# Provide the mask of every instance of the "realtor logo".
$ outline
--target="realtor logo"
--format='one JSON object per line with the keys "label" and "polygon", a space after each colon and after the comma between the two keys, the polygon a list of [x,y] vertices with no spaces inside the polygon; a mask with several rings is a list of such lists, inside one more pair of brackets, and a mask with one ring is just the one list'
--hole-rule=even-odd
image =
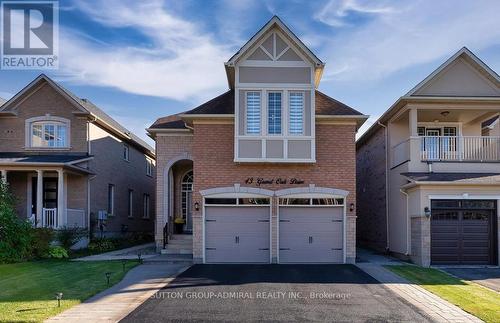
{"label": "realtor logo", "polygon": [[1,1],[1,17],[2,21],[1,26],[2,35],[1,60],[0,68],[5,70],[20,69],[58,69],[58,48],[59,28],[58,1]]}

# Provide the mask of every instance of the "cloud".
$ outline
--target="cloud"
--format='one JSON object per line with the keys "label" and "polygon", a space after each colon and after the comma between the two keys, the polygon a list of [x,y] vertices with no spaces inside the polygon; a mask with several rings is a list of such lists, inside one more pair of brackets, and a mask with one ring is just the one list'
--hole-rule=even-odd
{"label": "cloud", "polygon": [[385,14],[394,12],[394,9],[383,1],[373,2],[375,1],[351,0],[330,0],[315,16],[316,19],[328,25],[335,27],[340,27],[348,24],[347,19],[350,13],[371,14]]}
{"label": "cloud", "polygon": [[150,1],[146,2],[109,0],[100,2],[77,1],[74,6],[91,19],[107,28],[120,29],[130,28],[141,35],[149,45],[127,46],[92,41],[92,37],[85,37],[79,32],[66,28],[61,28],[61,56],[60,67],[64,75],[71,75],[70,80],[82,84],[113,87],[130,93],[184,100],[206,98],[215,92],[224,90],[227,84],[222,62],[233,54],[225,46],[214,41],[210,34],[198,29],[194,23],[173,15],[165,9],[163,1]]}
{"label": "cloud", "polygon": [[396,1],[389,7],[383,2],[377,2],[378,7],[368,7],[356,1],[331,1],[322,9],[316,19],[334,27],[345,22],[346,12],[353,10],[374,14],[366,21],[348,29],[331,27],[331,32],[322,35],[324,45],[320,50],[320,56],[328,62],[336,62],[325,71],[324,80],[333,79],[351,81],[372,81],[386,77],[392,73],[417,65],[445,59],[465,45],[475,52],[500,43],[500,30],[498,23],[499,2],[495,0],[471,1]]}

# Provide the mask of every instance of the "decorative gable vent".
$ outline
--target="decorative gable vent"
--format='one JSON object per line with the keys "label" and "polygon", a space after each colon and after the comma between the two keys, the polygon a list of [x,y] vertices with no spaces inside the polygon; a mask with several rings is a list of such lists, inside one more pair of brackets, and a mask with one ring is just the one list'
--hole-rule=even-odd
{"label": "decorative gable vent", "polygon": [[260,61],[304,61],[290,46],[287,41],[284,40],[284,37],[280,36],[277,32],[273,32],[248,56],[247,60]]}

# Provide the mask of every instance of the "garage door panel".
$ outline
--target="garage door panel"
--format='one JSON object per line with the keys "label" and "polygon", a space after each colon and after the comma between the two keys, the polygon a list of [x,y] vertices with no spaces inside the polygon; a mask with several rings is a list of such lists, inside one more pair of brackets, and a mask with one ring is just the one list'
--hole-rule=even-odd
{"label": "garage door panel", "polygon": [[205,260],[209,263],[269,263],[270,255],[269,207],[227,206],[229,207],[211,206],[207,206],[205,210]]}
{"label": "garage door panel", "polygon": [[279,210],[280,221],[279,226],[279,250],[280,263],[334,263],[343,261],[343,222],[337,220],[343,217],[343,207],[290,207],[282,206]]}

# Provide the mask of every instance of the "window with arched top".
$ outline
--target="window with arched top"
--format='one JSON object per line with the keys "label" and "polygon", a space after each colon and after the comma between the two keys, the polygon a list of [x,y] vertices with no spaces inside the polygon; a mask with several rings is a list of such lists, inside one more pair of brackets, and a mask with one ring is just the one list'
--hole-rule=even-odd
{"label": "window with arched top", "polygon": [[43,117],[39,117],[28,119],[26,121],[26,146],[30,148],[69,148],[70,144],[69,142],[70,136],[69,132],[70,130],[70,122],[68,119],[57,117],[45,116]]}
{"label": "window with arched top", "polygon": [[191,203],[193,187],[193,171],[189,171],[183,176],[181,184],[181,204],[182,216],[185,220],[187,216],[191,211]]}

